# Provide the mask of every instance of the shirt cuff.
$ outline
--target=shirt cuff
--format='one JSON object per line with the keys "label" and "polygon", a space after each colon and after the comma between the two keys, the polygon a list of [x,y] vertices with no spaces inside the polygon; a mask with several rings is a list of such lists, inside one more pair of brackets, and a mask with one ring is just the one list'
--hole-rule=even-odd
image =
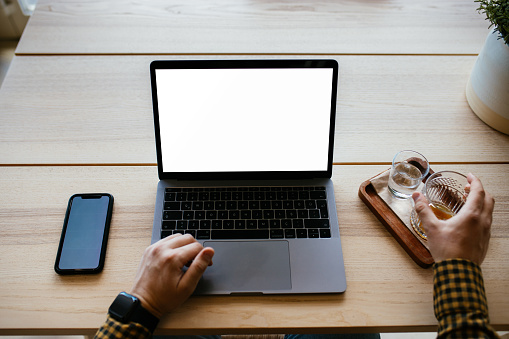
{"label": "shirt cuff", "polygon": [[102,327],[99,329],[94,338],[100,338],[98,339],[107,338],[149,338],[153,335],[149,330],[142,325],[138,323],[132,322],[125,324],[120,322],[108,315],[106,320]]}
{"label": "shirt cuff", "polygon": [[471,261],[464,259],[449,259],[437,263],[433,266],[434,278],[434,289],[433,294],[435,315],[439,323],[439,335],[454,332],[460,328],[471,330],[479,329],[489,327],[489,315],[482,274],[480,266]]}

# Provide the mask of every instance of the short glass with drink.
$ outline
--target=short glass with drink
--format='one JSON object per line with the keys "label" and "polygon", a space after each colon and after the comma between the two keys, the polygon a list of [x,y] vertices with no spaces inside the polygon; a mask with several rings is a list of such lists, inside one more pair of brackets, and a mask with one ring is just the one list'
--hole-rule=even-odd
{"label": "short glass with drink", "polygon": [[409,198],[429,172],[429,164],[426,158],[421,154],[417,152],[409,150],[405,150],[396,154],[393,160],[390,172],[388,184],[389,191],[396,197],[401,199],[405,199]]}
{"label": "short glass with drink", "polygon": [[[427,179],[422,191],[423,194],[427,199],[432,210],[439,220],[446,220],[452,217],[458,213],[465,203],[469,192],[465,189],[468,183],[466,176],[460,173],[452,171],[441,171],[433,174]],[[412,210],[410,221],[413,228],[420,237],[427,240],[427,236],[421,226],[421,222],[415,209]]]}

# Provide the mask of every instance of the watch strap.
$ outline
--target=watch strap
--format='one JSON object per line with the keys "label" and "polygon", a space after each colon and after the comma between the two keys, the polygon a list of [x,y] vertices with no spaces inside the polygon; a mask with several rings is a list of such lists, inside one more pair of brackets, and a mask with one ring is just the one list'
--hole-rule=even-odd
{"label": "watch strap", "polygon": [[138,323],[144,326],[152,333],[153,333],[157,326],[158,325],[159,319],[150,312],[144,308],[140,303],[137,308],[132,314],[129,321],[133,322]]}
{"label": "watch strap", "polygon": [[148,329],[152,333],[158,325],[159,319],[141,305],[140,300],[136,297],[125,292],[121,292],[117,297],[110,307],[109,314],[115,319],[125,324],[132,322],[140,324]]}

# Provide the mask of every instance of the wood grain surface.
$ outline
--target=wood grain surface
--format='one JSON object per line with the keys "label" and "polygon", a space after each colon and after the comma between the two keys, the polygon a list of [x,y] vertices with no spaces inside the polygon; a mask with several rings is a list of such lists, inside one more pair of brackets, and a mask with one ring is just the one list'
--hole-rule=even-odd
{"label": "wood grain surface", "polygon": [[91,0],[84,2],[61,0],[39,0],[36,11],[30,20],[17,50],[17,54],[247,54],[478,54],[488,32],[488,24],[476,10],[478,6],[474,1],[454,0],[420,0],[416,1],[398,0],[378,1],[328,0],[324,1],[304,0],[295,1],[281,0],[260,1],[212,0],[149,1]]}
{"label": "wood grain surface", "polygon": [[[469,75],[488,32],[488,22],[476,10],[477,2],[460,0],[324,0],[212,0],[134,1],[112,0],[39,0],[16,50],[16,55],[0,89],[0,296],[0,335],[93,334],[105,319],[107,308],[119,291],[129,290],[141,255],[150,242],[157,178],[149,72],[149,63],[156,59],[334,58],[340,64],[333,178],[348,285],[346,293],[333,295],[240,296],[192,297],[178,310],[162,319],[156,334],[252,334],[435,331],[437,326],[432,307],[432,271],[418,266],[358,197],[359,184],[388,168],[394,154],[403,149],[413,149],[425,154],[434,169],[476,173],[496,199],[490,247],[482,267],[490,312],[490,320],[497,330],[509,330],[509,213],[509,136],[493,130],[478,119],[466,103],[465,90]],[[52,271],[68,199],[74,192],[111,192],[115,201],[105,268],[100,275],[60,277]]]}
{"label": "wood grain surface", "polygon": [[[141,254],[150,241],[158,170],[152,166],[30,166],[30,167],[0,167],[0,188],[4,193],[0,197],[0,334],[91,334],[104,320],[108,306],[119,291],[130,289]],[[432,304],[432,270],[418,267],[357,196],[358,187],[363,181],[384,170],[387,166],[351,166],[334,166],[333,177],[348,285],[346,293],[337,295],[237,296],[193,297],[175,312],[163,318],[157,332],[170,334],[287,333],[291,330],[301,333],[332,333],[370,331],[434,331],[436,327]],[[101,275],[60,277],[52,270],[68,198],[76,192],[110,192],[115,198],[115,202],[105,267]],[[499,330],[509,330],[509,318],[507,284],[509,280],[509,237],[507,231],[509,203],[507,165],[466,165],[444,166],[437,165],[435,170],[448,169],[476,173],[496,200],[490,248],[482,266],[490,310],[491,323]]]}
{"label": "wood grain surface", "polygon": [[[29,56],[15,59],[0,92],[0,164],[156,164],[155,145],[149,73],[149,65],[155,56]],[[509,162],[509,137],[484,124],[470,109],[465,97],[465,88],[475,57],[465,56],[323,56],[337,59],[340,65],[334,159],[335,163],[389,163],[397,152],[404,149],[414,149],[426,155],[430,162]],[[218,56],[158,56],[157,59],[222,58]]]}

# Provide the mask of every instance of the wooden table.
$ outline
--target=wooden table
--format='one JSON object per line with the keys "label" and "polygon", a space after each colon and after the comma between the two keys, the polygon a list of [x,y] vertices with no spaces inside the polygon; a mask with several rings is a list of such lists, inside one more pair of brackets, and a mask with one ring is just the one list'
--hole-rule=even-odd
{"label": "wooden table", "polygon": [[[459,0],[366,2],[362,1],[244,1],[222,0],[124,2],[103,0],[80,2],[41,0],[25,31],[0,92],[0,234],[0,334],[92,334],[104,320],[108,306],[119,291],[129,289],[142,252],[150,242],[157,176],[148,66],[153,59],[335,58],[340,64],[337,119],[333,174],[348,286],[346,293],[337,295],[193,297],[178,310],[162,319],[158,332],[167,334],[314,333],[421,331],[437,330],[432,305],[432,272],[416,265],[356,195],[361,182],[388,168],[394,154],[401,149],[414,149],[426,154],[434,170],[447,169],[476,173],[496,200],[490,248],[483,268],[492,324],[499,330],[509,330],[509,236],[506,228],[509,223],[509,138],[485,125],[472,113],[465,99],[465,87],[472,67],[488,31],[483,17],[476,12],[476,4]],[[76,192],[106,191],[116,196],[105,269],[99,276],[61,277],[52,271],[68,197]]]}

